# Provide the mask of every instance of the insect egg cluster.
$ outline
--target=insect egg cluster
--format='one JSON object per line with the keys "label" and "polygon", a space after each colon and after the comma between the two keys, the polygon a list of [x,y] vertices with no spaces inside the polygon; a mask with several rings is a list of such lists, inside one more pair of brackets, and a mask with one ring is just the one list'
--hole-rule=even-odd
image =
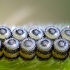
{"label": "insect egg cluster", "polygon": [[48,59],[52,56],[53,58],[60,59],[60,60],[65,59],[69,56],[70,56],[70,47],[69,49],[70,43],[70,27],[66,27],[61,30],[58,28],[54,26],[49,26],[44,29],[46,30],[41,29],[37,27],[33,27],[29,29],[31,30],[28,31],[22,27],[17,27],[11,31],[11,29],[7,27],[3,26],[0,26],[0,57],[2,57],[4,55],[6,58],[13,59],[17,58],[18,56],[24,59],[28,60],[32,60],[35,56],[40,59]]}

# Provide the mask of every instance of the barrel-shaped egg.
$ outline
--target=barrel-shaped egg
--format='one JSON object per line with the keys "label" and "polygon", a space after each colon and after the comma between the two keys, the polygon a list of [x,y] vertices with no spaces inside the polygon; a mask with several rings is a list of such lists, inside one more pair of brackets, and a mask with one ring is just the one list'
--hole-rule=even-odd
{"label": "barrel-shaped egg", "polygon": [[8,28],[4,26],[0,26],[0,39],[3,41],[11,36],[11,30]]}
{"label": "barrel-shaped egg", "polygon": [[43,30],[37,27],[33,27],[35,28],[31,28],[29,31],[29,36],[35,40],[39,40],[39,39],[43,38],[44,35]]}
{"label": "barrel-shaped egg", "polygon": [[46,38],[41,38],[43,39],[38,40],[37,45],[37,49],[36,54],[38,58],[43,59],[47,59],[51,56],[52,46],[52,41],[50,39]]}
{"label": "barrel-shaped egg", "polygon": [[68,56],[68,52],[69,46],[68,41],[64,39],[58,39],[54,41],[54,48],[52,52],[53,56],[54,57],[58,59],[64,59]]}
{"label": "barrel-shaped egg", "polygon": [[18,57],[19,53],[19,41],[13,38],[8,38],[10,39],[5,40],[3,46],[4,44],[4,55],[8,58],[9,58],[13,59]]}
{"label": "barrel-shaped egg", "polygon": [[62,38],[66,39],[66,40],[70,41],[70,27],[66,27],[62,29],[61,34]]}
{"label": "barrel-shaped egg", "polygon": [[32,59],[35,57],[35,53],[36,45],[34,40],[30,38],[27,38],[23,40],[20,45],[20,55],[22,58],[27,60]]}
{"label": "barrel-shaped egg", "polygon": [[45,30],[45,36],[49,38],[55,40],[53,39],[57,39],[60,35],[60,31],[57,27],[53,26],[48,26]]}
{"label": "barrel-shaped egg", "polygon": [[[62,38],[63,38],[69,41],[69,47],[70,45],[70,26],[66,26],[68,27],[63,28],[61,32],[61,34]],[[69,50],[69,57],[70,55],[70,48]]]}
{"label": "barrel-shaped egg", "polygon": [[1,39],[0,41],[0,57],[2,57],[3,53],[3,45]]}
{"label": "barrel-shaped egg", "polygon": [[20,41],[24,39],[25,37],[26,39],[28,34],[26,30],[21,27],[20,29],[20,27],[16,27],[12,32],[12,36],[18,40]]}

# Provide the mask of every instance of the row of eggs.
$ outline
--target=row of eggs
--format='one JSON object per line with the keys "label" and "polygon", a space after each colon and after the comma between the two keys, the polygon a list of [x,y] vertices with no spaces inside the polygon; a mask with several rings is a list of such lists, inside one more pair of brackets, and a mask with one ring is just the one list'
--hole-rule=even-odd
{"label": "row of eggs", "polygon": [[53,26],[49,26],[46,28],[44,29],[46,30],[43,30],[37,27],[34,27],[29,30],[29,32],[25,29],[24,29],[21,27],[17,27],[11,31],[12,30],[4,26],[0,26],[0,39],[3,39],[1,40],[6,39],[10,37],[11,37],[11,36],[20,41],[23,40],[23,39],[28,37],[28,36],[33,39],[36,40],[38,40],[44,37],[44,36],[53,40],[59,38],[61,36],[63,38],[68,40],[69,42],[70,40],[70,27],[66,27],[64,28],[60,31],[57,27]]}
{"label": "row of eggs", "polygon": [[35,56],[36,54],[38,58],[43,59],[48,59],[52,54],[54,58],[63,59],[64,59],[69,55],[70,55],[69,49],[70,33],[70,28],[68,27],[64,27],[66,28],[62,29],[61,33],[60,31],[57,27],[53,26],[50,26],[48,27],[44,30],[40,29],[36,27],[30,29],[28,33],[25,29],[18,27],[16,27],[12,32],[9,28],[2,26],[0,26],[0,40],[1,38],[0,45],[0,56],[4,55],[3,54],[8,58],[12,58],[10,59],[18,57],[19,53],[21,57],[25,59],[33,59]]}

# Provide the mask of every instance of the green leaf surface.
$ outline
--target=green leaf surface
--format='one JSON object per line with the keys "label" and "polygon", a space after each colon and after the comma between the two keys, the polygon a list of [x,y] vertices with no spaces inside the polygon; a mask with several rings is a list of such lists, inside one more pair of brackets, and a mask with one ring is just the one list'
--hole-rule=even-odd
{"label": "green leaf surface", "polygon": [[69,63],[70,59],[69,57],[65,60],[63,61],[57,60],[53,58],[47,59],[49,60],[43,60],[45,61],[40,60],[35,57],[33,60],[27,61],[26,61],[19,57],[18,59],[14,60],[10,61],[12,60],[8,60],[4,58],[3,57],[0,61],[0,70],[70,70],[70,61]]}

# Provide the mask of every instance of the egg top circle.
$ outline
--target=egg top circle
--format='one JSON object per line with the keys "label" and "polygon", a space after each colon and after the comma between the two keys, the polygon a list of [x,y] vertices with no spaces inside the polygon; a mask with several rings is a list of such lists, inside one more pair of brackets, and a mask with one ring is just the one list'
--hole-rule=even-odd
{"label": "egg top circle", "polygon": [[45,47],[48,45],[49,41],[47,40],[45,40],[41,42],[41,44],[44,48]]}
{"label": "egg top circle", "polygon": [[29,36],[34,39],[37,40],[41,39],[44,35],[42,29],[40,29],[36,27],[32,28],[29,30]]}
{"label": "egg top circle", "polygon": [[29,47],[33,46],[32,45],[32,41],[31,40],[27,40],[24,42],[24,46]]}
{"label": "egg top circle", "polygon": [[14,39],[10,39],[8,42],[9,46],[10,45],[16,44],[16,41]]}
{"label": "egg top circle", "polygon": [[0,39],[6,39],[10,37],[11,35],[11,30],[9,28],[2,26],[0,26]]}
{"label": "egg top circle", "polygon": [[17,40],[13,38],[10,38],[4,41],[4,47],[5,47],[10,50],[14,50],[19,48],[19,44],[18,40]]}
{"label": "egg top circle", "polygon": [[17,39],[18,40],[23,40],[25,37],[26,39],[28,34],[26,30],[22,28],[16,27],[12,32],[13,37]]}
{"label": "egg top circle", "polygon": [[16,34],[21,35],[25,32],[21,29],[17,29],[19,30],[16,30]]}
{"label": "egg top circle", "polygon": [[52,46],[52,41],[50,39],[46,38],[44,38],[40,39],[37,43],[37,48],[38,50],[46,52],[51,50]]}
{"label": "egg top circle", "polygon": [[66,46],[66,42],[61,40],[61,41],[58,42],[58,44],[61,48],[62,47]]}
{"label": "egg top circle", "polygon": [[0,33],[3,34],[7,33],[7,30],[3,28],[1,30],[0,28]]}
{"label": "egg top circle", "polygon": [[66,28],[62,29],[61,34],[62,38],[67,39],[69,42],[70,40],[70,28],[68,27],[64,27]]}
{"label": "egg top circle", "polygon": [[57,32],[56,29],[50,28],[49,31],[49,33],[53,34],[53,35]]}
{"label": "egg top circle", "polygon": [[37,36],[37,35],[41,33],[39,30],[36,29],[32,31],[33,34]]}
{"label": "egg top circle", "polygon": [[45,31],[45,36],[51,39],[55,39],[59,37],[60,36],[60,32],[59,29],[53,26],[50,26],[46,28]]}
{"label": "egg top circle", "polygon": [[54,41],[54,49],[58,51],[59,52],[65,52],[69,49],[69,45],[67,40],[63,39],[58,39]]}
{"label": "egg top circle", "polygon": [[35,41],[34,40],[30,38],[27,38],[23,40],[20,45],[20,48],[25,51],[28,52],[35,50],[36,46],[35,45]]}

